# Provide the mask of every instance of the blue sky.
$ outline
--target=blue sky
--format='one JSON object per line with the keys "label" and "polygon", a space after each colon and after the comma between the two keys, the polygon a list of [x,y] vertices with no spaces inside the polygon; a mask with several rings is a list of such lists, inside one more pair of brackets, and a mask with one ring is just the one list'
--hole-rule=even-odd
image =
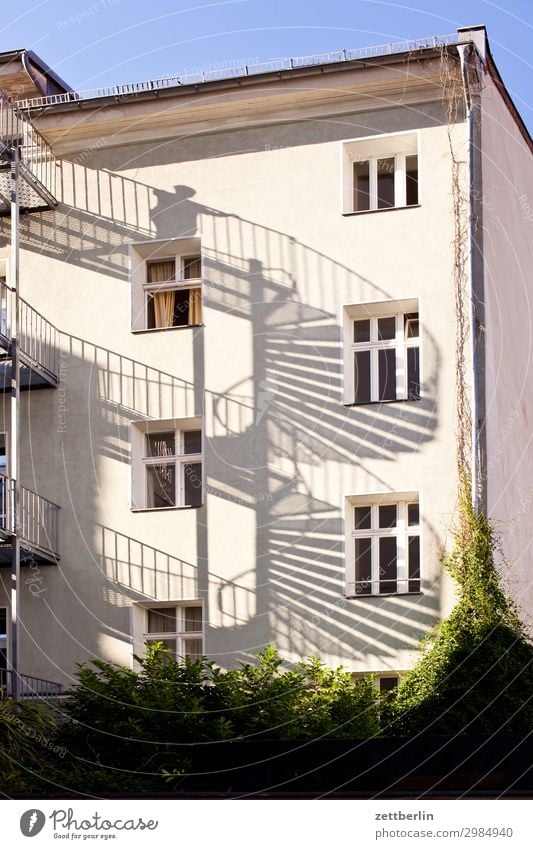
{"label": "blue sky", "polygon": [[533,130],[533,60],[531,48],[533,37],[533,0],[415,0],[403,3],[392,0],[251,0],[147,0],[22,0],[5,4],[0,27],[0,51],[24,47],[34,50],[74,88],[80,89],[189,72],[208,67],[258,61],[276,57],[302,55],[452,32],[459,26],[486,23],[493,53],[505,83],[528,126]]}

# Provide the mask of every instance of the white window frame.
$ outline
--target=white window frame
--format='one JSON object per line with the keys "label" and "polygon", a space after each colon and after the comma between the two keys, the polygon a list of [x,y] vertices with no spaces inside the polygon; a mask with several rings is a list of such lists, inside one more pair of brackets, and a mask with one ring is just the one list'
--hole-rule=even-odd
{"label": "white window frame", "polygon": [[[344,372],[343,403],[347,405],[363,405],[367,403],[394,403],[394,401],[419,400],[422,396],[422,361],[420,312],[418,298],[395,301],[373,302],[362,304],[344,305],[342,318],[343,326]],[[396,399],[379,400],[379,370],[378,351],[387,348],[396,349]],[[367,402],[355,402],[355,372],[354,361],[356,352],[370,350],[371,399]],[[419,399],[408,399],[408,388],[407,352],[408,348],[419,348]],[[378,340],[378,319],[394,316],[396,323],[395,338],[390,340]],[[354,321],[370,320],[370,342],[354,343]],[[409,338],[405,334],[405,315],[415,313],[419,316],[419,337]]]}
{"label": "white window frame", "polygon": [[[204,267],[200,236],[162,241],[137,242],[129,244],[130,260],[131,308],[130,324],[132,332],[154,332],[174,330],[180,330],[202,326],[203,322],[203,285]],[[201,323],[157,328],[148,328],[148,303],[150,294],[165,291],[200,290],[201,312]],[[175,269],[173,278],[156,284],[148,282],[148,265],[152,262],[164,262],[173,261]],[[201,277],[185,279],[185,261],[199,256],[201,267]]]}
{"label": "white window frame", "polygon": [[[421,204],[420,187],[420,136],[419,131],[382,134],[343,141],[341,150],[342,184],[342,208],[343,214],[355,215],[378,211],[389,211],[400,208],[415,208]],[[394,206],[378,208],[378,175],[377,164],[380,159],[395,158],[394,187],[395,201]],[[355,162],[369,162],[369,210],[354,210],[354,166]],[[406,204],[406,156],[417,156],[418,178],[417,182],[418,194],[417,204]]]}
{"label": "white window frame", "polygon": [[[204,603],[201,599],[181,600],[160,602],[155,600],[142,605],[142,639],[143,647],[146,642],[168,641],[176,640],[176,658],[180,659],[185,657],[183,650],[183,643],[190,639],[200,639],[202,646],[201,655],[205,655],[205,633],[206,627]],[[177,627],[175,632],[148,632],[148,610],[157,608],[170,610],[175,609]],[[202,612],[202,626],[199,632],[185,631],[183,625],[183,610],[190,607],[199,607]]]}
{"label": "white window frame", "polygon": [[[201,417],[183,419],[154,421],[135,423],[131,426],[132,464],[132,495],[131,508],[134,512],[149,511],[160,511],[182,509],[199,509],[204,505],[205,491],[205,436]],[[175,469],[176,504],[163,507],[148,507],[149,486],[147,468],[160,465],[174,465]],[[193,464],[201,464],[201,503],[197,505],[185,505],[185,477],[184,466]],[[177,453],[160,457],[151,457],[148,453],[148,436],[174,432]],[[184,445],[184,432],[200,431],[202,448],[201,452],[187,454],[183,453]]]}
{"label": "white window frame", "polygon": [[[364,599],[375,597],[395,597],[401,595],[415,595],[421,592],[423,563],[422,558],[422,525],[419,492],[373,494],[375,495],[352,496],[347,499],[345,514],[346,542],[346,572],[345,595],[350,598]],[[380,592],[379,557],[379,538],[395,537],[397,541],[397,562],[396,591]],[[355,541],[359,539],[371,538],[371,581],[370,592],[358,592],[356,584],[356,570]],[[418,536],[420,549],[420,577],[414,580],[419,580],[419,588],[413,591],[409,591],[408,556],[408,540],[409,536]],[[397,507],[397,525],[393,528],[379,528],[379,507],[393,505]],[[367,529],[355,529],[355,507],[371,507],[371,527]],[[419,525],[408,526],[407,518],[408,505],[416,503],[419,508]]]}

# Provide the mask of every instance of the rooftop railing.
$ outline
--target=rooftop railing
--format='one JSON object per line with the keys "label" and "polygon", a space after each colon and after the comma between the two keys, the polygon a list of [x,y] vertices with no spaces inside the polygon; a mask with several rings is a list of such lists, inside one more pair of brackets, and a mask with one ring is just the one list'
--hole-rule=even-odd
{"label": "rooftop railing", "polygon": [[12,495],[15,482],[4,474],[0,472],[0,531],[7,535],[11,534],[16,530],[22,545],[46,554],[54,558],[58,558],[58,521],[59,507],[54,503],[21,485],[20,512],[15,530],[12,514]]}
{"label": "rooftop railing", "polygon": [[436,48],[458,43],[459,37],[457,33],[405,41],[388,43],[375,46],[348,49],[299,57],[274,59],[263,62],[175,75],[145,81],[70,92],[19,101],[18,106],[23,109],[30,109],[79,101],[85,101],[105,97],[126,98],[132,96],[187,85],[196,85],[214,81],[253,76],[271,72],[291,71],[297,69],[410,52],[426,48]]}

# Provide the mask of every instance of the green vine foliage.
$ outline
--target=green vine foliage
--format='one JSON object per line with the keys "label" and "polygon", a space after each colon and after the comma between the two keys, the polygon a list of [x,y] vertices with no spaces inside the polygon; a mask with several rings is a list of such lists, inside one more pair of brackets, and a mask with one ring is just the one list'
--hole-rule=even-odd
{"label": "green vine foliage", "polygon": [[474,514],[467,480],[464,480],[460,502],[460,517],[453,550],[443,563],[457,584],[458,601],[452,613],[421,643],[422,656],[400,686],[395,699],[387,705],[383,717],[383,734],[411,735],[422,732],[429,734],[485,734],[499,731],[508,733],[533,730],[533,647],[526,636],[514,604],[503,591],[495,559],[499,547],[487,516]]}

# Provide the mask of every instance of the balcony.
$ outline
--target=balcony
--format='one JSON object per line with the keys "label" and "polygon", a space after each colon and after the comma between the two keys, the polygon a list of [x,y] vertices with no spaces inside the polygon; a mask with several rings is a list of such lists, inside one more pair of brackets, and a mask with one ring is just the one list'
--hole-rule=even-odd
{"label": "balcony", "polygon": [[[59,507],[54,503],[21,485],[20,504],[20,514],[18,518],[17,533],[20,540],[21,564],[31,563],[41,565],[55,564],[59,561],[58,544],[58,521]],[[14,481],[0,473],[0,566],[11,563],[11,541],[13,534],[12,507]]]}
{"label": "balcony", "polygon": [[[62,694],[62,685],[58,683],[28,675],[19,673],[16,677],[17,679],[17,701],[50,702],[58,701]],[[13,690],[13,676],[17,675],[12,671],[0,668],[0,698],[7,697],[11,697]]]}
{"label": "balcony", "polygon": [[[20,386],[21,390],[55,387],[58,385],[59,361],[59,332],[54,326],[24,300],[20,298],[19,333],[20,375]],[[10,293],[6,283],[0,280],[0,393],[10,391],[11,369],[11,340]]]}
{"label": "balcony", "polygon": [[55,158],[48,143],[35,128],[25,114],[11,102],[9,98],[0,92],[0,216],[10,215],[11,175],[11,162],[10,151],[16,147],[19,152],[19,179],[18,184],[19,206],[21,212],[41,211],[54,208],[57,204],[55,197],[56,167]]}

